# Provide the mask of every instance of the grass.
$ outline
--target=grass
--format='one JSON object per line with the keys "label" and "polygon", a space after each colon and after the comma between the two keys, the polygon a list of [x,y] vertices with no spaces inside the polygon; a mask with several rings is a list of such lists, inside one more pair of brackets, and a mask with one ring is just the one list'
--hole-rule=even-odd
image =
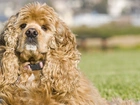
{"label": "grass", "polygon": [[82,52],[82,56],[80,64],[79,63],[80,68],[85,75],[91,80],[98,89],[102,96],[109,100],[110,100],[113,98],[119,97],[123,99],[127,99],[140,100],[140,50],[136,50],[132,51],[118,51],[100,52]]}

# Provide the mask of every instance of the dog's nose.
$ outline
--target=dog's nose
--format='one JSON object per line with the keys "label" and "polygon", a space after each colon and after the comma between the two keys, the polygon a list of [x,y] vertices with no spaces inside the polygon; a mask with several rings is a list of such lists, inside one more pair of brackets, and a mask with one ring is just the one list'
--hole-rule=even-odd
{"label": "dog's nose", "polygon": [[36,29],[34,28],[29,28],[25,33],[27,37],[34,38],[38,35],[38,33]]}

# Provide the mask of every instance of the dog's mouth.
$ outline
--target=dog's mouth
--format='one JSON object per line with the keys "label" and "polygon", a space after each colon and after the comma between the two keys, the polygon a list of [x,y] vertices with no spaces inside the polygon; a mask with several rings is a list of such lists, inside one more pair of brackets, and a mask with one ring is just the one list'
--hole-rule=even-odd
{"label": "dog's mouth", "polygon": [[35,55],[31,54],[27,55],[29,54],[23,53],[19,53],[20,59],[19,59],[21,63],[22,63],[26,64],[24,65],[24,69],[28,69],[34,71],[38,70],[42,70],[44,66],[46,59],[46,54],[42,54],[40,53]]}
{"label": "dog's mouth", "polygon": [[40,61],[37,63],[32,64],[29,62],[28,61],[24,67],[25,69],[29,69],[33,71],[40,70],[42,70],[44,66],[44,61]]}

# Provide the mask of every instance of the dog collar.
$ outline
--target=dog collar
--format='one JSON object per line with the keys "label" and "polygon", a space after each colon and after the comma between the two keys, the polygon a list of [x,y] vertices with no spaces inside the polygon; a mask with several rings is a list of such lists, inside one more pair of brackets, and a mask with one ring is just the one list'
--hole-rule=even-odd
{"label": "dog collar", "polygon": [[38,62],[40,63],[33,64],[29,64],[28,63],[29,67],[33,70],[31,71],[42,70],[43,66],[43,62]]}

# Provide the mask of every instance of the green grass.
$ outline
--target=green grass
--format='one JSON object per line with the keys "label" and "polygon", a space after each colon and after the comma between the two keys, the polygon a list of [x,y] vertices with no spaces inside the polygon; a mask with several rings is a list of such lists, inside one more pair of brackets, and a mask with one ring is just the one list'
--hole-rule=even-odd
{"label": "green grass", "polygon": [[119,51],[101,52],[82,52],[81,61],[79,65],[82,71],[94,84],[98,89],[102,96],[109,100],[116,97],[120,97],[123,99],[129,99],[140,100],[140,50],[138,51],[134,50],[136,51]]}

